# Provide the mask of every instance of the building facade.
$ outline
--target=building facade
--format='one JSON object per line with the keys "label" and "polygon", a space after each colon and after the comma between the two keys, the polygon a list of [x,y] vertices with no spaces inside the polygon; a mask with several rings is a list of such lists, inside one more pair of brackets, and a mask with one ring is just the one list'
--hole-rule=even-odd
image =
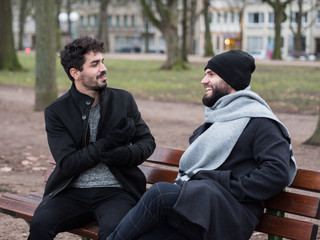
{"label": "building facade", "polygon": [[[209,9],[210,23],[210,28],[213,48],[216,54],[235,48],[240,48],[251,53],[258,58],[271,58],[274,44],[274,15],[272,7],[261,0],[211,0]],[[165,41],[160,31],[151,24],[144,15],[139,0],[129,0],[125,1],[111,1],[108,6],[106,23],[108,27],[108,36],[110,52],[145,52],[148,41],[149,52],[153,52],[162,53],[166,51]],[[300,58],[314,56],[320,57],[320,6],[316,6],[317,0],[303,0],[302,37],[302,48],[301,53],[296,53],[294,49],[295,39],[293,31],[296,31],[297,25],[296,17],[299,10],[298,5],[298,0],[293,0],[293,2],[287,6],[286,11],[287,19],[281,24],[281,48],[283,60],[299,54]],[[74,2],[71,7],[72,13],[77,13],[78,17],[72,21],[72,33],[71,38],[88,35],[98,37],[99,23],[100,0],[80,0]],[[195,54],[202,56],[204,52],[205,32],[205,27],[203,15],[199,15],[198,19],[195,24],[194,45]],[[27,17],[24,45],[27,47],[34,47],[34,40],[35,26],[34,21],[31,17]],[[17,14],[14,14],[14,28],[16,43],[18,34],[17,19]],[[62,31],[66,32],[68,28],[66,21],[60,22]],[[197,1],[197,12],[201,11],[203,1]],[[182,6],[180,2],[179,10]],[[65,38],[64,41],[71,40]],[[14,9],[14,13],[18,12]]]}
{"label": "building facade", "polygon": [[[234,48],[240,48],[251,53],[258,58],[271,58],[273,52],[275,31],[274,20],[274,13],[272,8],[269,4],[264,3],[260,0],[236,0],[230,1],[216,0],[212,0],[210,11],[211,18],[210,27],[212,36],[212,40],[215,53],[219,53]],[[287,59],[298,54],[301,59],[308,58],[312,59],[316,56],[319,57],[320,53],[320,8],[316,4],[317,0],[303,0],[302,8],[303,12],[302,23],[302,49],[300,53],[295,52],[294,47],[295,40],[294,33],[297,29],[296,15],[299,10],[298,5],[298,0],[295,0],[286,7],[286,13],[287,19],[281,24],[281,44],[282,58]],[[200,54],[203,53],[204,20],[202,16],[199,25],[201,30],[199,35],[200,41],[198,46]]]}

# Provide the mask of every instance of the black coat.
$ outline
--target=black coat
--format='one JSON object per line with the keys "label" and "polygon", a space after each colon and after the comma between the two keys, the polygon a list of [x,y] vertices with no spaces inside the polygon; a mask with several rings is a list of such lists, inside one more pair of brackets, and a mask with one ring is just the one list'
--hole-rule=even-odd
{"label": "black coat", "polygon": [[[290,158],[289,143],[283,134],[279,126],[275,121],[264,118],[253,118],[249,122],[226,161],[217,169],[209,171],[206,170],[200,171],[196,174],[187,182],[183,184],[181,194],[174,207],[177,212],[184,216],[190,221],[202,227],[205,232],[200,239],[231,240],[245,240],[249,239],[259,220],[264,210],[264,201],[283,190],[289,183],[289,170]],[[193,140],[209,127],[205,124],[196,130],[194,134],[190,139]]]}
{"label": "black coat", "polygon": [[[89,136],[90,136],[88,124],[89,114],[94,99],[86,95],[79,92],[73,84],[69,91],[49,105],[45,110],[45,119],[48,142],[51,152],[56,163],[56,167],[46,183],[43,202],[59,193],[63,189],[68,186],[72,179],[88,169],[94,167],[98,163],[97,150],[93,143],[89,143]],[[155,141],[148,127],[141,117],[140,113],[133,97],[129,92],[122,90],[107,87],[103,90],[99,100],[101,116],[98,128],[97,140],[106,136],[111,129],[124,117],[130,117],[134,119],[136,131],[131,145],[129,145],[132,155],[131,161],[124,164],[120,162],[108,166],[110,170],[120,182],[124,188],[128,191],[138,200],[145,191],[146,185],[145,176],[137,166],[147,159],[151,155],[155,148]]]}

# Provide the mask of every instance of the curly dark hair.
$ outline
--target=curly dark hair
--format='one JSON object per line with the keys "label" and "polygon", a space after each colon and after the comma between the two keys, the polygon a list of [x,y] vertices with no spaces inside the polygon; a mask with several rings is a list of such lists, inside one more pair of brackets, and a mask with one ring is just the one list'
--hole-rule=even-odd
{"label": "curly dark hair", "polygon": [[103,53],[104,51],[104,43],[89,36],[85,36],[87,37],[83,37],[76,39],[72,42],[66,45],[63,50],[60,51],[60,53],[61,63],[70,80],[74,82],[74,78],[71,76],[70,71],[71,68],[74,68],[80,71],[84,70],[83,69],[83,63],[84,65],[86,59],[84,55],[92,51],[92,52],[97,53]]}

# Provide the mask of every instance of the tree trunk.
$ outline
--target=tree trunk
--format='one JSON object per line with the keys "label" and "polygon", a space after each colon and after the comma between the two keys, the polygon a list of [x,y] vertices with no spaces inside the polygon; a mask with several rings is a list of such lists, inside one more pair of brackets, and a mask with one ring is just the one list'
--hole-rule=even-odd
{"label": "tree trunk", "polygon": [[56,68],[56,38],[55,15],[53,10],[54,8],[54,1],[50,1],[36,0],[35,14],[36,20],[36,70],[35,93],[35,105],[34,109],[37,111],[42,111],[52,101],[57,98]]}
{"label": "tree trunk", "polygon": [[146,17],[144,13],[143,16],[144,21],[145,35],[145,53],[149,53],[150,48],[149,45],[149,21],[147,15]]}
{"label": "tree trunk", "polygon": [[274,50],[273,54],[272,59],[282,59],[281,54],[281,25],[282,21],[284,21],[286,17],[285,12],[286,6],[294,0],[287,0],[283,1],[279,0],[263,0],[263,2],[265,2],[269,4],[273,9],[274,10],[275,30],[275,39]]}
{"label": "tree trunk", "polygon": [[167,48],[167,58],[166,62],[162,65],[161,69],[169,70],[175,67],[176,69],[180,69],[181,59],[181,54],[179,50],[179,42],[177,30],[174,26],[168,26],[167,24],[166,29],[165,28],[162,32],[164,36],[166,42]]}
{"label": "tree trunk", "polygon": [[100,0],[100,15],[99,26],[98,39],[99,39],[104,42],[104,45],[107,52],[109,51],[109,47],[108,34],[107,35],[108,31],[107,18],[107,14],[108,4],[110,0]]}
{"label": "tree trunk", "polygon": [[28,0],[21,0],[20,5],[19,22],[19,33],[18,48],[19,50],[23,50],[24,48],[23,44],[24,30],[25,22],[27,14],[27,10]]}
{"label": "tree trunk", "polygon": [[195,24],[197,19],[200,14],[197,14],[196,11],[197,1],[195,0],[190,0],[190,7],[188,12],[190,12],[190,16],[186,19],[188,19],[187,30],[187,37],[186,41],[187,51],[188,54],[195,54],[194,43],[195,28]]}
{"label": "tree trunk", "polygon": [[182,60],[186,62],[188,62],[187,54],[188,56],[187,47],[187,19],[188,5],[187,0],[183,0],[183,6],[182,23],[182,45],[181,50]]}
{"label": "tree trunk", "polygon": [[10,0],[1,0],[0,3],[0,39],[0,70],[6,70],[15,71],[22,70],[22,67],[18,61],[18,59],[15,50],[13,33],[12,26],[12,19],[11,4]]}
{"label": "tree trunk", "polygon": [[[177,0],[173,0],[164,2],[162,0],[158,0],[154,1],[157,10],[157,14],[154,13],[150,3],[147,3],[146,0],[141,0],[142,7],[146,15],[153,24],[156,27],[160,30],[165,40],[167,48],[167,61],[163,64],[161,68],[168,70],[173,69],[177,70],[186,69],[187,67],[184,62],[181,55],[181,51],[179,46],[178,29],[178,17]],[[157,18],[160,17],[160,20]]]}
{"label": "tree trunk", "polygon": [[275,42],[273,55],[272,59],[282,59],[281,52],[281,24],[283,17],[282,9],[277,8],[275,9],[274,10],[275,28]]}
{"label": "tree trunk", "polygon": [[60,50],[62,45],[61,40],[62,39],[61,36],[61,30],[60,26],[59,15],[61,11],[62,0],[55,0],[55,13],[56,29],[56,50],[58,51]]}
{"label": "tree trunk", "polygon": [[205,24],[205,43],[204,56],[210,57],[214,56],[214,54],[213,50],[211,34],[210,27],[209,11],[210,1],[208,0],[204,0],[204,10],[203,12]]}
{"label": "tree trunk", "polygon": [[315,132],[313,134],[308,140],[304,142],[304,144],[318,146],[320,146],[320,105],[319,107],[319,116]]}

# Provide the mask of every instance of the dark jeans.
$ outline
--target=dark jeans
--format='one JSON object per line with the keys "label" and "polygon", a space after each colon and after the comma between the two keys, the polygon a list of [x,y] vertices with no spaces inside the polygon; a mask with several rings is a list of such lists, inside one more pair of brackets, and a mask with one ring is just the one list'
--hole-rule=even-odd
{"label": "dark jeans", "polygon": [[201,239],[202,228],[192,223],[174,211],[173,207],[179,196],[181,191],[179,186],[174,184],[162,182],[153,185],[142,197],[134,208],[130,210],[119,224],[116,229],[106,240],[129,240],[133,239],[146,240],[166,240],[170,239],[174,240],[197,239]]}
{"label": "dark jeans", "polygon": [[37,208],[30,225],[30,231],[29,240],[51,240],[59,233],[73,228],[81,226],[93,220],[97,220],[99,224],[99,239],[105,239],[116,227],[125,214],[135,205],[136,201],[128,192],[121,188],[94,188],[88,189],[68,188],[50,200],[42,206]]}

